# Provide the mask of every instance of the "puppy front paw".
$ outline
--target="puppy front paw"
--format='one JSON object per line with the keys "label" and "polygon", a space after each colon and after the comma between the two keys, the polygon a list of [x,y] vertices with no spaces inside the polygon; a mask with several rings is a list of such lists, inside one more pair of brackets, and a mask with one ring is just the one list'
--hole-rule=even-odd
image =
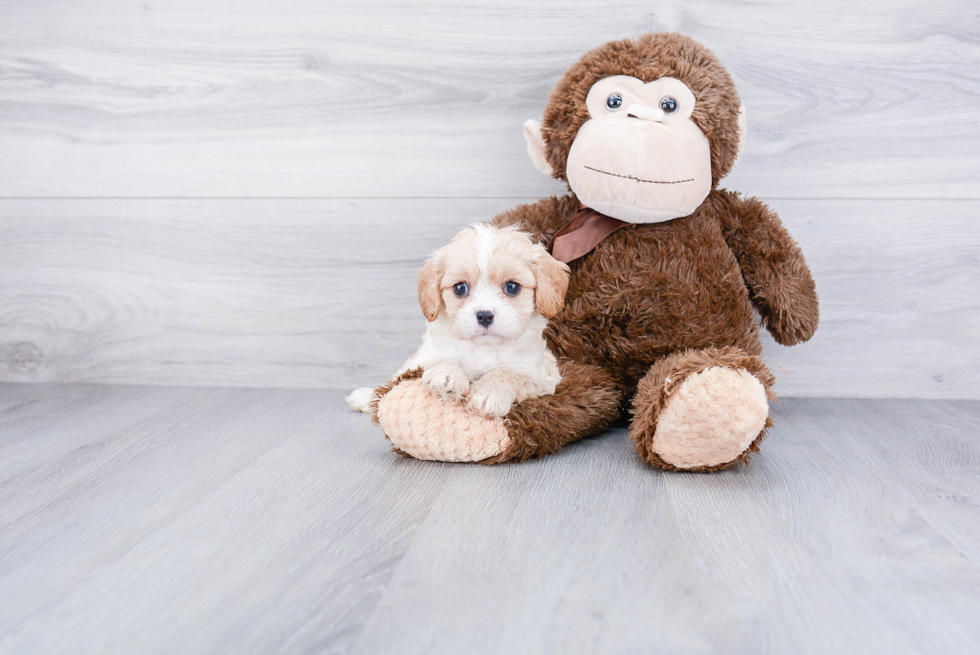
{"label": "puppy front paw", "polygon": [[472,385],[467,407],[469,411],[489,416],[503,417],[508,414],[516,396],[509,388],[499,385],[478,381]]}
{"label": "puppy front paw", "polygon": [[431,391],[442,398],[460,400],[464,398],[470,386],[469,381],[464,371],[454,363],[439,363],[423,371],[422,381]]}

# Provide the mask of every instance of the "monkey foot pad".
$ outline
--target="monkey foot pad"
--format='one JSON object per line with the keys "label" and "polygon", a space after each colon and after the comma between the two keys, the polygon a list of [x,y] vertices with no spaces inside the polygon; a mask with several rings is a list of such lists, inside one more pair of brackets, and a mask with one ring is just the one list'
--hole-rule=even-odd
{"label": "monkey foot pad", "polygon": [[440,399],[431,393],[418,378],[402,381],[379,399],[376,418],[388,438],[397,449],[417,459],[453,462],[474,462],[498,455],[512,443],[503,418],[483,416],[469,412],[462,403]]}

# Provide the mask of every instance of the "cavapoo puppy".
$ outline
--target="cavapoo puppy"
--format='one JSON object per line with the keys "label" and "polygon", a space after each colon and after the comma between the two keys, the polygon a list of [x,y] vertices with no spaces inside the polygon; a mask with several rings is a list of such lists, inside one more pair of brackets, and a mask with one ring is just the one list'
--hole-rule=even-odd
{"label": "cavapoo puppy", "polygon": [[[418,285],[419,301],[428,323],[421,347],[393,377],[421,366],[423,383],[441,398],[465,400],[468,410],[492,416],[505,416],[514,403],[530,397],[552,394],[561,378],[557,364],[542,335],[548,320],[561,310],[569,279],[569,267],[553,258],[542,245],[533,243],[529,236],[515,228],[498,228],[481,222],[463,230],[448,244],[434,253],[420,270]],[[353,409],[368,413],[375,391],[361,387],[345,398]]]}

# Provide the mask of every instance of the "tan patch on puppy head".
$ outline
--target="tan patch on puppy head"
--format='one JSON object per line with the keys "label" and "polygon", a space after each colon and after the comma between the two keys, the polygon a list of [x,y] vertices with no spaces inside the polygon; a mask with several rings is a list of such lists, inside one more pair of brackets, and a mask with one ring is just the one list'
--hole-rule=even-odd
{"label": "tan patch on puppy head", "polygon": [[[550,256],[541,245],[534,244],[527,234],[512,228],[500,229],[487,224],[478,224],[462,231],[448,244],[437,252],[431,260],[431,270],[420,275],[420,302],[428,302],[434,319],[444,306],[456,338],[497,337],[503,339],[514,339],[523,332],[536,309],[545,317],[553,316],[560,310],[568,282],[568,269]],[[493,327],[482,329],[476,324],[476,312],[488,312],[494,315]],[[457,296],[453,288],[462,282],[468,286],[464,296]],[[516,294],[509,296],[505,289],[511,281],[520,287]],[[437,303],[434,295],[436,288],[439,297]],[[422,282],[424,276],[425,293]]]}
{"label": "tan patch on puppy head", "polygon": [[476,230],[471,227],[463,230],[454,237],[451,242],[438,251],[444,262],[444,274],[441,279],[438,292],[442,303],[451,319],[457,314],[465,302],[466,297],[457,297],[452,288],[459,283],[466,283],[472,290],[480,276],[480,271],[476,256],[477,242]]}
{"label": "tan patch on puppy head", "polygon": [[[535,304],[539,313],[546,318],[551,318],[561,310],[569,281],[569,269],[567,265],[554,259],[542,245],[533,243],[527,234],[516,230],[499,230],[497,237],[497,242],[487,275],[490,280],[501,287],[509,281],[514,281],[520,284],[524,290],[533,291]],[[517,300],[522,294],[512,299]]]}
{"label": "tan patch on puppy head", "polygon": [[537,257],[537,250],[528,235],[515,229],[495,229],[495,241],[489,258],[486,276],[493,283],[501,287],[508,281],[516,281],[524,287],[531,289],[535,288],[535,278],[533,273],[532,266]]}
{"label": "tan patch on puppy head", "polygon": [[[535,296],[536,280],[533,269],[535,254],[534,245],[526,234],[513,229],[503,229],[496,232],[494,245],[490,255],[487,268],[483,273],[484,282],[496,288],[501,298],[515,308],[524,321],[529,319],[535,308]],[[521,288],[517,295],[509,296],[504,293],[504,287],[509,282],[516,282]]]}

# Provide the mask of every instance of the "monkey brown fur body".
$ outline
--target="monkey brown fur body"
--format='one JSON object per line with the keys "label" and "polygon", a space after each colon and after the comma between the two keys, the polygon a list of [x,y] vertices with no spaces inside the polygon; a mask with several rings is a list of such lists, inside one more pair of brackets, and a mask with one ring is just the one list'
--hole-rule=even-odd
{"label": "monkey brown fur body", "polygon": [[[753,453],[771,424],[765,399],[772,399],[773,378],[760,359],[762,350],[756,311],[777,342],[789,346],[809,339],[817,327],[819,312],[814,284],[801,252],[776,215],[759,201],[716,188],[737,160],[740,140],[739,101],[732,79],[710,51],[689,38],[674,34],[649,34],[636,40],[611,42],[588,53],[567,71],[552,93],[541,127],[546,162],[556,178],[566,180],[569,152],[580,129],[590,117],[584,98],[595,83],[610,76],[626,75],[647,83],[667,77],[682,81],[698,101],[690,117],[711,144],[710,191],[693,213],[660,222],[634,223],[604,238],[589,254],[570,262],[571,279],[563,310],[552,319],[545,335],[562,368],[563,378],[554,395],[528,399],[515,406],[502,424],[501,453],[483,460],[488,463],[522,460],[558,452],[564,445],[605,430],[625,411],[632,413],[630,432],[642,460],[659,468],[707,471],[724,469]],[[519,225],[545,244],[580,210],[580,200],[572,194],[514,208],[493,219],[497,225]],[[744,431],[752,424],[748,437],[724,437],[725,431]],[[389,387],[379,391],[382,411]]]}

